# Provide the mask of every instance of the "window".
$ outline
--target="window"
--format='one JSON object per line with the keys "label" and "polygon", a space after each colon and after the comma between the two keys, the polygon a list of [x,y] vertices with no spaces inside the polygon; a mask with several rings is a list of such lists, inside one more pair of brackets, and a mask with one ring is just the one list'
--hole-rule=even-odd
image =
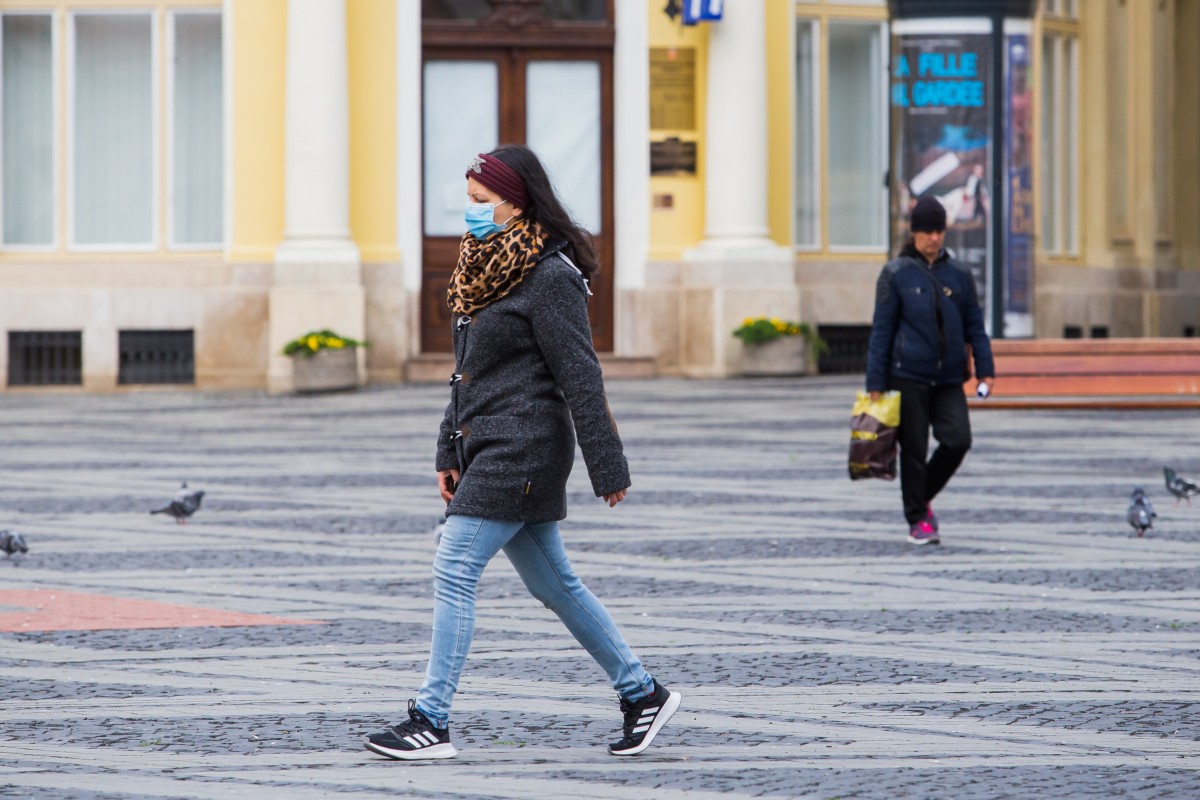
{"label": "window", "polygon": [[153,21],[150,13],[82,13],[72,16],[73,63],[71,93],[71,243],[85,247],[126,246],[153,246],[155,237],[154,60]]}
{"label": "window", "polygon": [[219,246],[223,239],[223,176],[222,34],[220,13],[179,12],[172,15],[171,94],[171,243],[183,246]]}
{"label": "window", "polygon": [[[1041,42],[1041,108],[1039,174],[1040,194],[1040,230],[1042,250],[1047,254],[1075,255],[1079,249],[1078,198],[1078,86],[1079,43],[1077,23],[1044,24]],[[1046,13],[1063,12],[1074,5],[1064,0],[1048,4]]]}
{"label": "window", "polygon": [[800,19],[797,24],[796,49],[796,100],[795,141],[796,189],[794,231],[795,245],[805,248],[820,248],[820,194],[817,151],[818,147],[818,121],[819,107],[817,98],[819,90],[817,63],[817,30],[815,21]]}
{"label": "window", "polygon": [[843,19],[836,16],[838,9],[831,5],[812,8],[813,16],[803,15],[797,18],[795,42],[794,203],[793,237],[796,248],[814,251],[883,251],[887,248],[888,202],[886,180],[888,119],[887,114],[884,8],[879,10],[880,19]]}
{"label": "window", "polygon": [[832,22],[829,29],[828,86],[828,238],[830,247],[885,248],[887,243],[887,195],[885,183],[886,134],[883,27],[874,23]]}
{"label": "window", "polygon": [[[494,15],[503,19],[529,15],[533,10],[530,6],[538,6],[537,0],[477,0],[422,0],[422,17],[427,20],[482,20]],[[608,0],[540,0],[540,14],[547,19],[560,21],[599,22],[609,20]]]}
{"label": "window", "polygon": [[1056,16],[1068,18],[1075,18],[1077,15],[1077,6],[1078,0],[1045,0],[1045,14],[1048,16]]}
{"label": "window", "polygon": [[0,16],[0,68],[2,72],[0,116],[0,140],[2,147],[0,206],[4,210],[0,220],[0,241],[4,246],[31,247],[54,245],[55,176],[54,171],[55,125],[53,97],[54,72],[51,16],[46,14],[9,15]]}
{"label": "window", "polygon": [[[19,12],[0,13],[0,245],[5,249],[108,251],[219,248],[224,240],[224,125],[222,17],[219,9],[116,10],[70,9],[55,13]],[[61,75],[66,92],[58,91]]]}

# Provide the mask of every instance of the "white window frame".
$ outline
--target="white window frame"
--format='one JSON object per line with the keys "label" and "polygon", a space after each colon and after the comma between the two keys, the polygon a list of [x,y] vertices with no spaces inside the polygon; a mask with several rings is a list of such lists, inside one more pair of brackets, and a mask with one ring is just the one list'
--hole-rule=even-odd
{"label": "white window frame", "polygon": [[[890,30],[888,22],[875,20],[847,18],[826,18],[826,23],[851,24],[866,26],[877,26],[879,30],[880,92],[877,99],[884,127],[880,139],[880,154],[884,172],[879,175],[879,191],[883,198],[883,214],[878,223],[882,245],[834,245],[829,242],[827,214],[823,220],[821,237],[828,252],[836,254],[887,254],[889,250],[889,188],[884,179],[889,167],[890,110],[889,103],[889,85]],[[827,140],[829,133],[828,97],[828,52],[824,59],[823,90],[827,99],[824,104],[825,112],[821,134]],[[828,28],[822,38],[828,40]],[[824,199],[828,203],[828,191]],[[828,153],[827,142],[824,152]]]}
{"label": "white window frame", "polygon": [[[819,253],[823,251],[825,234],[825,205],[822,201],[823,162],[821,157],[824,134],[822,127],[821,102],[824,71],[822,40],[822,21],[820,17],[796,16],[793,25],[793,52],[792,65],[795,70],[798,42],[798,27],[802,22],[808,24],[811,30],[812,64],[811,94],[814,104],[813,112],[806,122],[798,118],[794,120],[795,125],[808,124],[812,146],[811,160],[813,168],[811,201],[815,212],[814,223],[815,237],[811,243],[797,243],[798,233],[795,229],[796,217],[794,208],[791,221],[792,229],[792,248],[799,253]],[[793,149],[793,165],[799,163],[799,154]],[[791,201],[796,202],[800,196],[798,187]],[[792,136],[792,147],[796,148],[796,137]],[[799,108],[793,111],[799,115]]]}
{"label": "white window frame", "polygon": [[[3,158],[0,156],[0,252],[11,253],[42,253],[55,252],[59,249],[60,231],[59,221],[61,168],[60,153],[62,121],[58,96],[58,90],[60,78],[59,57],[61,44],[59,36],[61,13],[54,9],[26,8],[0,10],[0,22],[8,16],[45,16],[50,18],[51,30],[51,66],[52,159],[52,185],[51,189],[52,209],[52,234],[50,243],[44,245],[10,244],[5,241],[4,228]],[[0,36],[0,66],[3,62],[3,38]],[[3,84],[0,80],[0,109],[3,101]],[[0,125],[0,144],[2,144],[3,129]]]}
{"label": "white window frame", "polygon": [[[67,148],[67,251],[71,253],[153,253],[160,249],[160,236],[162,217],[161,177],[162,135],[160,93],[161,70],[159,33],[161,22],[159,10],[155,8],[97,8],[71,9],[68,13],[66,66],[67,72],[66,124]],[[150,241],[146,243],[78,244],[75,238],[75,114],[76,20],[82,16],[112,16],[117,15],[139,15],[149,17],[151,34],[151,118],[152,122],[151,147],[151,208],[152,216]]]}
{"label": "white window frame", "polygon": [[[165,142],[167,183],[166,192],[167,249],[174,252],[209,252],[224,249],[224,240],[228,238],[228,231],[223,229],[221,240],[202,243],[178,243],[175,236],[175,199],[176,179],[174,167],[175,121],[175,50],[176,20],[179,16],[192,15],[216,15],[222,20],[222,92],[224,96],[228,82],[227,69],[229,65],[226,55],[228,44],[225,37],[224,16],[221,6],[168,9],[166,16],[167,57],[166,72],[167,91],[165,130]],[[222,135],[222,178],[224,183],[229,177],[227,163],[229,155],[227,137]],[[225,115],[229,114],[229,107],[223,95],[221,102]],[[222,197],[223,204],[227,202],[228,187],[223,186]],[[223,228],[229,224],[225,209],[222,209]],[[227,118],[223,123],[227,128]]]}

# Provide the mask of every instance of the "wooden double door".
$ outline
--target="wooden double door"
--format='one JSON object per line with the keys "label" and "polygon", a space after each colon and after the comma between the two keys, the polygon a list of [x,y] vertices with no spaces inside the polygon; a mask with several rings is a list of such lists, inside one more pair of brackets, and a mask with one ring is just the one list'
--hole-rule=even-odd
{"label": "wooden double door", "polygon": [[595,347],[599,351],[613,350],[613,102],[611,45],[540,46],[505,42],[488,46],[430,42],[428,35],[423,46],[423,224],[421,323],[421,350],[427,354],[451,350],[450,315],[446,303],[446,288],[457,257],[459,241],[464,231],[465,171],[471,158],[500,144],[526,144],[542,159],[558,194],[577,221],[592,234],[602,268],[593,280],[589,309]]}

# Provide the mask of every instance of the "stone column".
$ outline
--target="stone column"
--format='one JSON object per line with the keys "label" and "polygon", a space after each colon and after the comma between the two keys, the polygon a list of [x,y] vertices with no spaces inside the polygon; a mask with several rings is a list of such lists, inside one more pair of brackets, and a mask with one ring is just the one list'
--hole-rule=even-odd
{"label": "stone column", "polygon": [[[285,138],[285,233],[275,255],[273,283],[269,299],[269,390],[291,390],[291,360],[279,354],[285,343],[308,330],[327,328],[354,339],[364,339],[365,309],[359,251],[349,231],[349,120],[345,0],[288,0]],[[360,376],[365,366],[360,352]]]}
{"label": "stone column", "polygon": [[684,254],[681,294],[684,373],[700,377],[722,377],[736,371],[741,352],[741,343],[730,334],[744,317],[764,315],[799,320],[800,300],[790,248],[779,246],[769,238],[767,169],[768,137],[765,0],[744,0],[726,6],[723,20],[709,25],[705,135],[705,240]]}
{"label": "stone column", "polygon": [[704,247],[727,250],[775,249],[770,239],[767,218],[767,103],[765,37],[765,12],[763,0],[750,0],[726,6],[724,20],[710,25],[707,77],[705,148],[706,229]]}

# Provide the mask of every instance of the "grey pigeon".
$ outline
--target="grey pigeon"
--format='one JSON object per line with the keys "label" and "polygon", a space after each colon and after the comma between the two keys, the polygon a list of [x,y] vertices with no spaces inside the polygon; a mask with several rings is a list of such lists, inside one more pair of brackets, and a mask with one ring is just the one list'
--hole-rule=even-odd
{"label": "grey pigeon", "polygon": [[1190,507],[1190,496],[1200,495],[1200,485],[1193,481],[1178,475],[1174,470],[1168,467],[1164,467],[1164,472],[1166,487],[1170,493],[1176,497],[1176,505],[1182,498]]}
{"label": "grey pigeon", "polygon": [[1152,528],[1152,521],[1157,515],[1144,490],[1140,487],[1135,487],[1131,495],[1127,513],[1127,520],[1134,529],[1138,537],[1142,537],[1147,529]]}
{"label": "grey pigeon", "polygon": [[6,529],[0,532],[0,551],[4,552],[8,558],[17,553],[28,553],[28,547],[23,535],[16,531]]}
{"label": "grey pigeon", "polygon": [[182,524],[199,509],[202,499],[205,494],[205,491],[187,491],[187,482],[183,482],[180,490],[171,502],[161,508],[150,511],[151,514],[165,513],[175,518],[178,524]]}

